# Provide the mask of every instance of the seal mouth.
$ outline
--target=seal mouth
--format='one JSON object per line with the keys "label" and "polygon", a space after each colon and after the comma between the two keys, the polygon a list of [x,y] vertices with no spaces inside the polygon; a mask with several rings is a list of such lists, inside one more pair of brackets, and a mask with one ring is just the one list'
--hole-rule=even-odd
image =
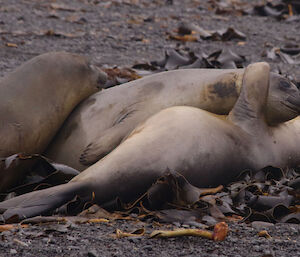
{"label": "seal mouth", "polygon": [[282,104],[289,109],[295,113],[300,114],[300,97],[288,97],[286,102],[281,102],[281,104]]}
{"label": "seal mouth", "polygon": [[89,64],[89,66],[93,71],[97,72],[98,77],[97,78],[96,85],[97,83],[96,87],[99,89],[105,88],[104,87],[104,86],[107,80],[108,76],[107,74],[98,67],[92,64]]}
{"label": "seal mouth", "polygon": [[290,103],[300,114],[300,93],[297,94],[299,95],[293,96],[289,96],[287,99],[288,103]]}

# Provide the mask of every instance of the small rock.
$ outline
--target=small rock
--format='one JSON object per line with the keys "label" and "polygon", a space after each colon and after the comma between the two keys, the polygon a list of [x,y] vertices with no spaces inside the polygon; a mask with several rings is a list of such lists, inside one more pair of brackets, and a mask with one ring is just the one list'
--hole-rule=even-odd
{"label": "small rock", "polygon": [[92,250],[88,252],[88,257],[98,257],[98,255],[96,251],[94,250]]}
{"label": "small rock", "polygon": [[78,239],[76,238],[71,236],[67,236],[67,240],[72,241],[76,241]]}
{"label": "small rock", "polygon": [[265,250],[264,253],[264,255],[269,256],[273,256],[273,255],[270,250]]}
{"label": "small rock", "polygon": [[256,245],[254,245],[253,248],[253,250],[257,252],[261,252],[262,250],[260,246]]}
{"label": "small rock", "polygon": [[292,226],[290,226],[289,231],[295,235],[297,235],[300,231],[300,227],[299,230],[296,228]]}
{"label": "small rock", "polygon": [[180,227],[182,225],[178,222],[173,222],[173,225],[177,227]]}
{"label": "small rock", "polygon": [[151,245],[147,245],[143,247],[143,251],[144,250],[152,251],[152,246]]}
{"label": "small rock", "polygon": [[128,238],[128,241],[133,243],[137,243],[141,241],[141,238],[139,237],[131,237],[133,238]]}
{"label": "small rock", "polygon": [[190,225],[186,224],[183,224],[182,227],[185,228],[190,228]]}
{"label": "small rock", "polygon": [[49,243],[50,239],[51,238],[46,237],[44,238],[41,239],[41,240],[46,243]]}
{"label": "small rock", "polygon": [[1,232],[1,236],[5,236],[4,237],[11,235],[11,231],[7,230],[9,231],[5,231]]}
{"label": "small rock", "polygon": [[10,254],[17,254],[17,251],[14,249],[10,249]]}
{"label": "small rock", "polygon": [[256,221],[252,222],[251,226],[256,229],[260,229],[259,230],[268,228],[273,227],[274,227],[274,224],[272,223],[259,221]]}
{"label": "small rock", "polygon": [[239,240],[236,238],[231,238],[231,242],[234,243],[238,242]]}

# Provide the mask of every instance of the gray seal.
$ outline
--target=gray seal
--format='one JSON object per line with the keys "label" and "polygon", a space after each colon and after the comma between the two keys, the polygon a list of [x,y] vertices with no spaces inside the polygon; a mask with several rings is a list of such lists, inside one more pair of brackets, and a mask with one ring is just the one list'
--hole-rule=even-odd
{"label": "gray seal", "polygon": [[[300,121],[298,117],[290,121],[273,126],[269,126],[266,122],[264,111],[268,94],[270,73],[268,63],[257,63],[248,66],[243,76],[241,93],[232,110],[226,118],[194,107],[178,106],[167,108],[150,117],[136,128],[116,149],[96,163],[72,179],[69,183],[43,190],[32,192],[0,203],[0,210],[3,214],[4,220],[9,220],[12,216],[21,219],[45,213],[58,207],[72,199],[77,195],[86,201],[92,199],[100,205],[118,197],[125,202],[132,201],[142,194],[161,176],[168,170],[182,174],[192,184],[199,187],[208,187],[228,183],[244,169],[258,170],[269,165],[283,168],[288,167],[294,167],[300,164]],[[300,95],[299,91],[291,97],[289,108],[300,114]]]}
{"label": "gray seal", "polygon": [[[66,164],[78,170],[83,170],[103,157],[119,145],[125,137],[133,131],[136,126],[154,114],[168,107],[181,105],[197,107],[218,114],[228,114],[233,107],[240,93],[244,69],[227,70],[205,69],[186,69],[159,73],[99,92],[91,96],[75,109],[44,154],[55,161]],[[298,88],[285,78],[277,74],[270,73],[270,88],[265,109],[268,125],[274,125],[296,117],[297,113],[289,107],[290,96],[298,92]]]}
{"label": "gray seal", "polygon": [[22,65],[13,72],[4,77],[0,82],[0,157],[6,157],[19,152],[28,154],[37,153],[42,153],[75,106],[90,95],[96,92],[104,85],[107,75],[89,63],[87,59],[81,56],[64,52],[53,52],[40,55],[28,61]]}
{"label": "gray seal", "polygon": [[[0,82],[0,157],[4,158],[17,153],[28,154],[42,153],[48,145],[73,109],[78,104],[84,99],[96,92],[103,86],[106,80],[106,74],[94,66],[84,57],[74,54],[63,52],[53,52],[40,55],[28,61],[22,65],[13,72],[4,77]],[[0,192],[4,191],[15,184],[15,182],[23,179],[25,170],[19,171],[16,170],[12,173],[6,175],[6,170],[0,170]]]}

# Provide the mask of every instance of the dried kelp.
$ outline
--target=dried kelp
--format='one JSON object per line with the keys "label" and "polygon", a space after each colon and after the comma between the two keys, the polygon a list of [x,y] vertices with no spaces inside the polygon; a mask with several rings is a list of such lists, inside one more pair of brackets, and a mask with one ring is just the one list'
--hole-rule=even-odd
{"label": "dried kelp", "polygon": [[277,47],[273,47],[272,49],[267,51],[266,54],[267,57],[272,60],[278,60],[284,63],[288,64],[292,64],[296,65],[300,64],[300,57],[299,52],[300,54],[300,49],[298,48],[289,48],[285,47],[281,48]]}
{"label": "dried kelp", "polygon": [[168,238],[172,237],[191,236],[202,237],[216,241],[223,241],[226,237],[229,231],[228,226],[225,222],[219,222],[221,223],[217,223],[214,227],[214,232],[210,231],[201,229],[185,229],[167,230],[169,231],[163,230],[158,230],[154,231],[150,234],[150,238]]}
{"label": "dried kelp", "polygon": [[185,52],[173,49],[168,49],[170,50],[166,50],[163,59],[157,61],[153,61],[149,63],[142,63],[133,65],[132,68],[137,71],[138,74],[145,74],[144,69],[151,73],[164,71],[177,69],[194,68],[224,68],[222,69],[231,68],[242,68],[245,66],[246,58],[242,56],[235,53],[229,49],[225,49],[216,51],[208,55],[204,53],[200,54],[191,51]]}
{"label": "dried kelp", "polygon": [[104,88],[107,88],[121,84],[140,78],[142,76],[140,76],[133,70],[129,68],[113,67],[102,67],[102,70],[107,73],[108,76],[107,81],[105,84]]}
{"label": "dried kelp", "polygon": [[192,41],[210,40],[217,41],[228,41],[236,39],[240,40],[244,40],[246,39],[246,35],[240,31],[237,30],[232,27],[219,29],[217,30],[207,30],[195,24],[193,24],[181,23],[177,29],[175,30],[176,34],[172,33],[168,33],[168,38],[171,39],[181,41],[183,42]]}
{"label": "dried kelp", "polygon": [[268,167],[263,169],[254,175],[247,174],[242,181],[231,184],[228,188],[230,194],[234,201],[235,208],[237,208],[242,213],[246,220],[254,221],[255,220],[261,220],[271,222],[285,222],[300,223],[300,214],[298,210],[298,206],[300,202],[299,192],[300,188],[298,187],[292,187],[289,185],[296,185],[300,175],[298,170],[289,169],[284,172],[278,168]]}
{"label": "dried kelp", "polygon": [[275,18],[280,20],[284,19],[289,20],[294,20],[296,16],[300,14],[300,5],[299,1],[295,0],[285,0],[267,1],[263,1],[260,3],[254,5],[250,2],[240,1],[228,1],[222,0],[218,1],[214,0],[210,0],[210,9],[213,10],[216,14],[221,15],[234,15],[238,16],[247,15],[254,15],[275,17]]}
{"label": "dried kelp", "polygon": [[79,172],[72,168],[65,165],[55,163],[42,156],[37,154],[29,155],[16,154],[5,158],[0,158],[0,196],[2,201],[6,197],[18,195],[33,191],[34,190],[40,189],[60,184],[68,182],[70,179],[79,174]]}
{"label": "dried kelp", "polygon": [[[106,219],[110,220],[119,219],[138,219],[144,221],[146,220],[173,223],[182,223],[200,227],[204,224],[213,225],[222,221],[238,221],[242,220],[247,221],[263,221],[275,223],[277,222],[300,223],[300,171],[296,169],[289,169],[284,171],[280,169],[271,167],[267,167],[255,173],[248,171],[242,172],[238,179],[234,182],[225,187],[209,188],[204,189],[198,188],[189,183],[183,176],[177,173],[166,172],[166,174],[158,179],[144,194],[134,201],[129,203],[124,203],[118,198],[103,205],[101,207],[94,205],[94,200],[92,196],[88,199],[81,199],[77,196],[71,201],[59,209],[61,215],[63,209],[63,215],[76,215],[84,209],[88,208],[79,215],[89,219]],[[14,222],[13,217],[9,222]],[[103,209],[103,207],[109,210],[110,212]]]}
{"label": "dried kelp", "polygon": [[209,3],[210,4],[209,9],[214,10],[214,12],[218,15],[234,15],[238,16],[247,15],[249,12],[249,10],[251,7],[249,3],[242,1],[236,1],[218,0],[210,0]]}
{"label": "dried kelp", "polygon": [[[149,188],[146,193],[134,202],[125,204],[118,199],[118,217],[124,217],[133,215],[137,218],[143,220],[153,220],[161,222],[174,223],[183,223],[196,226],[201,226],[201,222],[209,225],[213,225],[221,221],[243,220],[248,221],[258,221],[300,223],[300,189],[299,185],[300,177],[299,171],[290,169],[285,171],[271,167],[267,167],[254,174],[248,171],[242,173],[239,180],[230,184],[224,188],[221,186],[217,188],[202,189],[192,186],[182,175],[168,172]],[[95,211],[93,214],[95,218],[103,218],[102,210],[99,217]]]}
{"label": "dried kelp", "polygon": [[261,4],[255,5],[251,11],[249,13],[253,15],[267,16],[271,16],[276,18],[279,19],[290,19],[293,15],[297,15],[300,14],[300,5],[299,1],[288,0],[285,0],[281,1],[277,1],[277,3],[267,2]]}
{"label": "dried kelp", "polygon": [[[197,53],[187,48],[183,49],[175,48],[175,49],[172,48],[165,50],[163,59],[142,63],[137,63],[130,67],[113,67],[101,66],[102,70],[106,72],[108,76],[107,82],[104,87],[107,88],[122,84],[142,77],[148,75],[164,71],[179,69],[204,68],[214,68],[229,69],[242,68],[246,66],[246,60],[245,56],[237,54],[228,48],[218,50],[209,54],[203,53]],[[229,30],[223,35],[227,37],[236,32]]]}

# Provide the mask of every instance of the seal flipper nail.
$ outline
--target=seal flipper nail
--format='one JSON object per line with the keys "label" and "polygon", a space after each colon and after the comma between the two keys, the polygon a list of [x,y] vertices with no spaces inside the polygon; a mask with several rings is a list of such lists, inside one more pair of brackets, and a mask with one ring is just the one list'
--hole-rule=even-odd
{"label": "seal flipper nail", "polygon": [[117,127],[113,127],[112,129],[106,131],[106,133],[104,132],[103,136],[95,140],[91,143],[85,148],[80,156],[79,161],[84,165],[88,165],[86,166],[93,164],[113,150],[111,146],[115,144],[119,144],[122,140],[122,137],[118,136],[120,135],[119,130],[121,129],[118,125]]}

